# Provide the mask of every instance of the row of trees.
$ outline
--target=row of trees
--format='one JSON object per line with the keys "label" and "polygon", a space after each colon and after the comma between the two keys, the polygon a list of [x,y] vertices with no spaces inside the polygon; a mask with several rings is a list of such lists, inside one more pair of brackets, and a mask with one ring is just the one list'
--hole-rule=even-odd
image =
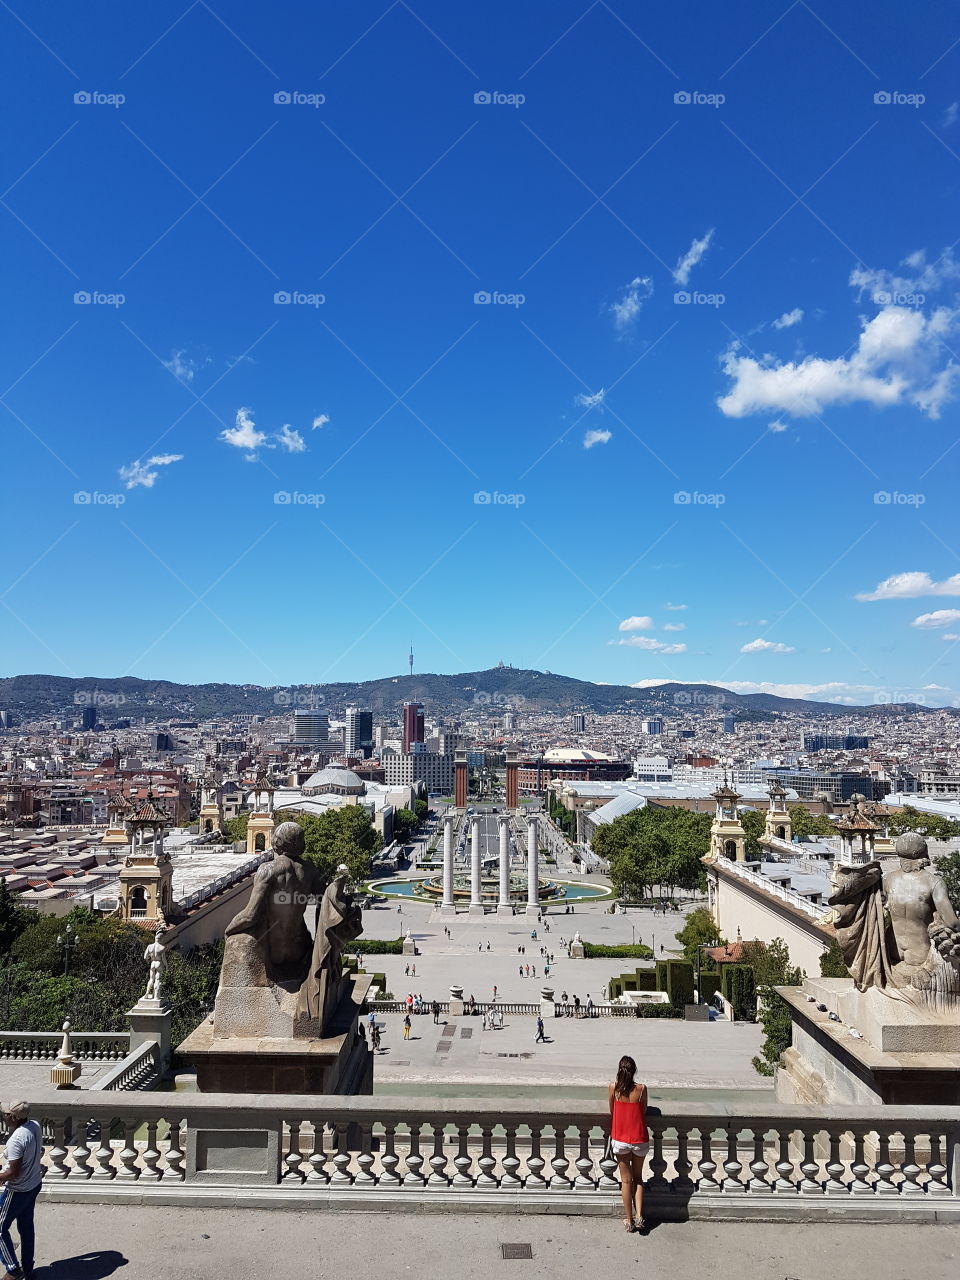
{"label": "row of trees", "polygon": [[648,806],[623,816],[598,829],[592,841],[592,849],[608,862],[614,891],[622,898],[636,901],[651,893],[655,887],[666,890],[703,888],[704,874],[701,860],[709,850],[711,818],[706,814],[694,813],[682,808],[657,808]]}

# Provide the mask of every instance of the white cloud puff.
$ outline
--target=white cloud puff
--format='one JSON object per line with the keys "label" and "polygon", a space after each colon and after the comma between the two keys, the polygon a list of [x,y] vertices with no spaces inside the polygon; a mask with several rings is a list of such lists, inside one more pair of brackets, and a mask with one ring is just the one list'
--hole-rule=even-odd
{"label": "white cloud puff", "polygon": [[313,418],[312,424],[312,429],[316,430],[322,428],[330,422],[330,417],[326,414],[322,413]]}
{"label": "white cloud puff", "polygon": [[242,407],[237,410],[234,428],[227,428],[221,433],[219,438],[227,444],[253,453],[267,442],[268,436],[256,428],[251,411],[246,408]]}
{"label": "white cloud puff", "polygon": [[664,606],[665,609],[669,611],[683,611],[688,609],[688,605],[684,604],[678,604],[667,602]]}
{"label": "white cloud puff", "polygon": [[599,444],[605,444],[609,442],[612,437],[612,433],[608,430],[601,430],[591,429],[586,432],[583,439],[583,448],[590,449]]}
{"label": "white cloud puff", "polygon": [[960,620],[960,609],[942,609],[920,615],[914,619],[911,626],[922,629],[937,629],[957,624]]}
{"label": "white cloud puff", "polygon": [[784,313],[781,316],[772,322],[773,328],[780,330],[792,327],[801,322],[805,312],[799,307]]}
{"label": "white cloud puff", "polygon": [[762,638],[758,638],[741,646],[740,652],[745,654],[763,652],[782,654],[795,653],[795,648],[782,643],[769,641]]}
{"label": "white cloud puff", "polygon": [[877,601],[887,599],[908,599],[931,595],[960,596],[960,574],[956,574],[940,582],[934,581],[926,571],[910,571],[892,575],[880,582],[873,591],[857,594],[856,599],[862,601]]}
{"label": "white cloud puff", "polygon": [[672,655],[684,653],[687,649],[686,644],[666,643],[650,637],[633,635],[622,639],[608,641],[610,645],[632,647],[665,655]]}
{"label": "white cloud puff", "polygon": [[686,629],[686,624],[682,623],[664,623],[662,630],[670,632],[678,632]]}
{"label": "white cloud puff", "polygon": [[620,299],[609,307],[616,330],[626,332],[631,328],[639,315],[643,304],[653,293],[653,283],[649,277],[635,277],[624,290]]}
{"label": "white cloud puff", "polygon": [[713,239],[714,229],[710,228],[700,239],[695,238],[686,252],[679,260],[673,274],[674,281],[678,284],[684,285],[688,283],[692,270],[701,260],[705,255]]}
{"label": "white cloud puff", "polygon": [[288,424],[284,424],[277,435],[277,439],[282,448],[291,453],[301,453],[306,451],[307,446],[302,435]]}
{"label": "white cloud puff", "polygon": [[605,398],[605,389],[601,388],[597,393],[589,394],[579,394],[575,396],[575,403],[588,409],[602,406]]}
{"label": "white cloud puff", "polygon": [[632,616],[622,620],[618,626],[618,630],[622,632],[628,632],[640,630],[648,630],[652,629],[654,625],[652,617],[648,616]]}
{"label": "white cloud puff", "polygon": [[119,474],[128,490],[138,486],[152,488],[158,475],[158,468],[170,465],[181,460],[183,455],[172,454],[154,455],[145,461],[138,460],[119,468]]}

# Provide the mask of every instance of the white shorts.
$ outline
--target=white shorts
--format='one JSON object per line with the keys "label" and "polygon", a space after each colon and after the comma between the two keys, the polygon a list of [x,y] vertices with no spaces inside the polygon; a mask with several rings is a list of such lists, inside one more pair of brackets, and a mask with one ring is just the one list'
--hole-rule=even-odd
{"label": "white shorts", "polygon": [[650,1147],[650,1142],[633,1143],[611,1140],[611,1146],[612,1154],[616,1157],[622,1155],[629,1154],[644,1158],[648,1155]]}

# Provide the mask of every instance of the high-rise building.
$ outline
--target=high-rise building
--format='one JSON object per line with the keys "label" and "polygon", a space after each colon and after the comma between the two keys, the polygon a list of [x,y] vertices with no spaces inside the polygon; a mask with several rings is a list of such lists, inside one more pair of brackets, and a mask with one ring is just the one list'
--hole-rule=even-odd
{"label": "high-rise building", "polygon": [[403,720],[402,749],[405,754],[411,752],[413,743],[422,743],[424,739],[424,710],[422,704],[418,702],[404,702],[403,707]]}
{"label": "high-rise building", "polygon": [[373,717],[372,712],[350,707],[345,712],[345,752],[348,756],[370,758],[373,750]]}
{"label": "high-rise building", "polygon": [[299,710],[294,712],[292,731],[294,742],[311,745],[326,742],[329,736],[329,718],[326,712]]}
{"label": "high-rise building", "polygon": [[574,733],[583,734],[586,729],[586,716],[582,713],[576,713],[573,717],[573,729]]}
{"label": "high-rise building", "polygon": [[422,781],[429,792],[448,794],[452,790],[454,781],[454,759],[452,755],[423,752],[386,753],[382,761],[386,786],[412,785]]}
{"label": "high-rise building", "polygon": [[654,717],[642,721],[642,733],[649,736],[659,735],[663,733],[663,720],[659,717]]}
{"label": "high-rise building", "polygon": [[97,708],[91,705],[83,707],[81,725],[82,730],[94,730],[97,724]]}
{"label": "high-rise building", "polygon": [[735,732],[736,724],[735,717],[731,715],[723,716],[723,732],[726,734],[734,734]]}

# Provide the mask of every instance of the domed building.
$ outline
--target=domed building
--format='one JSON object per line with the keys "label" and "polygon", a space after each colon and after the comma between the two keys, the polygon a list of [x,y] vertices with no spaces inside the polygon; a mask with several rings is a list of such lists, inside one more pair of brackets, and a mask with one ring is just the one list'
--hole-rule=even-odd
{"label": "domed building", "polygon": [[302,795],[306,797],[320,795],[363,796],[366,791],[366,783],[354,772],[339,762],[332,762],[311,776],[301,788]]}

